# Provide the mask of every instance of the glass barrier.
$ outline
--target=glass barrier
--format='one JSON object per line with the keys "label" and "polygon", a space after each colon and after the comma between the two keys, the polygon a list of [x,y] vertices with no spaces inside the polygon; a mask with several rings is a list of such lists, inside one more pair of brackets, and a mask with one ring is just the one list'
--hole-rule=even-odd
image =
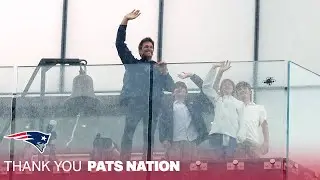
{"label": "glass barrier", "polygon": [[[268,126],[269,136],[269,149],[268,153],[262,156],[266,158],[286,157],[287,125],[287,113],[286,115],[287,107],[287,61],[274,61],[272,62],[259,62],[257,68],[257,76],[256,74],[257,81],[257,85],[255,88],[255,103],[261,105],[264,109],[261,114],[266,118]],[[260,142],[263,142],[263,129],[259,129],[260,138]]]}
{"label": "glass barrier", "polygon": [[[289,152],[289,159],[301,165],[311,169],[314,171],[319,171],[320,167],[320,159],[319,155],[320,145],[319,137],[318,133],[320,124],[317,112],[320,106],[320,96],[319,92],[320,88],[320,75],[308,70],[297,64],[290,62],[289,67],[290,76],[289,77],[289,92],[290,96],[289,101],[289,117],[288,121],[289,125],[289,134],[288,138]],[[298,167],[301,169],[304,167]]]}
{"label": "glass barrier", "polygon": [[[50,141],[54,141],[54,146],[46,148],[44,153],[44,157],[38,155],[37,150],[30,146],[22,142],[16,142],[15,150],[17,158],[25,157],[29,160],[41,158],[50,159],[50,158],[65,159],[82,159],[86,160],[95,159],[102,160],[107,159],[114,155],[115,160],[126,159],[130,159],[130,151],[133,159],[141,159],[143,152],[143,136],[148,137],[143,132],[143,128],[147,129],[147,126],[142,125],[148,121],[148,100],[150,73],[145,70],[145,65],[126,65],[126,67],[116,66],[65,66],[65,91],[59,93],[60,75],[54,72],[59,72],[61,66],[51,67],[40,67],[47,70],[42,76],[40,69],[28,91],[24,96],[23,92],[36,67],[18,67],[18,81],[19,93],[23,93],[16,105],[22,109],[17,113],[16,128],[17,132],[28,130],[37,130],[55,134],[50,137]],[[132,73],[138,74],[137,78],[138,82],[133,83],[133,87],[137,90],[136,94],[131,93],[131,87],[124,88],[122,95],[119,97],[125,70],[128,69],[126,77],[132,76]],[[112,153],[107,157],[102,156],[98,150],[104,146],[110,146],[111,149],[115,148],[113,154]],[[30,148],[32,156],[26,154],[26,148]],[[136,102],[129,98],[135,96]]]}
{"label": "glass barrier", "polygon": [[[13,98],[13,94],[15,91],[15,78],[14,67],[0,67],[0,74],[2,78],[1,77],[0,84],[1,88],[0,97],[0,119],[1,117],[0,126],[0,144],[1,142],[0,151],[0,159],[2,162],[8,160],[10,160],[10,146],[12,147],[11,141],[5,138],[6,135],[10,134],[11,130],[11,126],[10,126],[12,118],[13,106],[12,106],[14,103]],[[0,176],[4,174],[8,174],[6,170],[6,167],[1,164],[0,169]],[[8,179],[8,176],[5,176],[5,179]]]}
{"label": "glass barrier", "polygon": [[[17,94],[18,94],[16,106],[17,110],[16,112],[15,123],[14,131],[17,133],[31,131],[35,131],[46,132],[45,127],[47,123],[53,117],[53,106],[57,106],[57,104],[59,99],[55,98],[49,98],[47,94],[57,93],[59,89],[59,76],[60,72],[59,67],[52,67],[49,71],[49,67],[34,67],[29,66],[25,67],[17,67]],[[17,140],[18,141],[14,141],[14,161],[29,161],[34,160],[37,155],[45,148],[43,147],[36,148],[29,143],[22,140],[21,141]],[[13,178],[19,179],[19,177],[13,176]],[[23,138],[23,136],[18,136],[18,138]],[[47,139],[47,136],[44,141],[44,143]]]}
{"label": "glass barrier", "polygon": [[[17,90],[19,95],[16,106],[15,132],[36,130],[46,133],[51,133],[48,146],[44,149],[40,146],[36,149],[29,144],[19,141],[14,141],[14,159],[35,160],[43,159],[50,160],[54,159],[61,160],[143,160],[150,158],[154,160],[179,160],[187,164],[197,161],[212,163],[237,160],[242,161],[278,159],[282,161],[286,159],[289,146],[289,158],[308,164],[306,153],[302,147],[308,146],[314,153],[318,150],[306,142],[316,144],[315,136],[305,131],[301,134],[301,128],[313,129],[308,123],[302,124],[300,119],[303,117],[312,124],[317,123],[314,113],[318,103],[310,100],[316,98],[316,88],[320,83],[317,76],[292,63],[289,70],[287,61],[263,61],[259,62],[231,62],[230,67],[217,62],[172,64],[151,66],[143,64],[111,65],[65,66],[64,83],[60,82],[60,66],[48,67],[42,67],[45,71],[39,70],[29,88],[25,89],[37,67],[17,67]],[[311,141],[299,141],[297,137],[301,137]],[[305,98],[296,98],[305,92]],[[288,111],[288,98],[290,106]],[[287,130],[289,124],[289,137]],[[148,157],[148,152],[153,154]],[[43,154],[38,152],[44,150]]]}

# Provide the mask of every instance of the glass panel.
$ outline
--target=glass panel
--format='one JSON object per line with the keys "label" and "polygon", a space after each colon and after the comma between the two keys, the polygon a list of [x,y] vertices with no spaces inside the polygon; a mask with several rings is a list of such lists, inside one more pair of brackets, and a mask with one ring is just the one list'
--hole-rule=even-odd
{"label": "glass panel", "polygon": [[[156,131],[154,151],[166,158],[177,158],[180,160],[198,160],[214,162],[221,160],[227,159],[232,162],[233,159],[250,159],[276,157],[286,158],[286,97],[286,89],[282,86],[286,84],[286,70],[287,66],[285,61],[263,62],[238,62],[236,61],[231,63],[231,68],[223,73],[218,90],[220,95],[216,94],[213,88],[214,79],[218,76],[217,69],[214,74],[211,63],[183,64],[167,64],[168,72],[176,83],[171,90],[175,94],[165,93],[162,104],[162,116],[157,117],[155,113],[153,119],[159,118],[158,131]],[[270,71],[276,66],[283,71],[273,75],[278,84],[273,83],[267,86],[263,82],[263,86],[258,81],[266,79],[265,75],[261,75],[259,70]],[[183,145],[185,147],[192,147],[196,148],[198,152],[194,156],[190,156],[190,149],[187,149],[185,156],[175,150],[180,148],[186,141],[190,143]],[[228,93],[232,92],[232,83],[231,88],[227,85],[229,81],[222,81],[225,79],[231,79],[234,84],[238,86],[237,91],[231,96],[227,96],[221,97],[221,92]],[[154,114],[157,110],[157,97],[153,97]],[[155,90],[160,83],[159,81],[153,85],[154,96],[159,92]],[[208,139],[200,139],[207,129],[209,135]],[[224,143],[229,146],[228,150],[234,150],[234,154],[232,151],[223,150]],[[199,140],[198,147],[188,141]],[[269,139],[268,143],[263,144],[264,140],[264,133]],[[171,147],[165,148],[166,140],[171,143]],[[239,119],[243,120],[243,126],[239,126]],[[182,79],[177,75],[186,75],[186,78]],[[185,85],[188,90],[187,94],[184,94]],[[248,83],[249,87],[244,83],[239,82],[244,81]],[[242,101],[249,102],[245,106]],[[262,147],[268,147],[265,152]],[[178,85],[177,81],[183,82]],[[186,128],[184,125],[191,124]],[[222,84],[224,88],[220,91]],[[226,157],[223,153],[228,153]],[[164,78],[162,83],[166,82]],[[250,100],[256,98],[251,102]]]}
{"label": "glass panel", "polygon": [[[264,62],[231,62],[231,68],[223,73],[222,80],[231,79],[236,85],[241,81],[247,82],[252,88],[252,96],[244,84],[236,89],[236,93],[231,96],[216,98],[213,87],[213,79],[208,80],[207,75],[214,63],[181,64],[166,64],[170,77],[161,74],[163,66],[155,65],[150,78],[149,64],[136,64],[101,66],[66,66],[66,86],[70,88],[66,94],[55,93],[46,87],[41,97],[40,88],[17,97],[15,132],[30,130],[37,130],[47,132],[51,126],[55,126],[56,137],[54,153],[56,158],[66,160],[75,159],[84,161],[94,158],[101,160],[105,158],[112,158],[119,160],[121,151],[123,160],[129,159],[138,160],[146,158],[145,154],[147,145],[148,131],[154,133],[148,135],[155,139],[149,144],[154,145],[152,149],[154,159],[169,158],[177,158],[177,154],[174,148],[182,145],[176,142],[185,138],[189,141],[196,139],[199,144],[196,146],[192,143],[187,144],[188,150],[195,148],[197,153],[184,155],[178,160],[197,160],[215,162],[224,158],[221,154],[221,145],[233,143],[237,146],[233,155],[225,158],[237,159],[268,158],[286,158],[287,102],[287,94],[289,88],[290,96],[290,127],[289,131],[290,147],[290,159],[308,167],[318,167],[317,161],[313,161],[315,156],[318,151],[315,137],[311,134],[305,132],[316,131],[309,124],[317,126],[317,122],[313,122],[315,109],[319,104],[315,101],[320,84],[318,80],[319,76],[291,62],[290,75],[290,87],[287,88],[286,81],[287,65],[285,61]],[[21,141],[14,141],[15,160],[22,159],[35,160],[40,158],[36,149]],[[22,91],[35,67],[18,67],[18,83],[19,95]],[[101,149],[93,147],[98,147],[100,143],[108,145],[108,139],[101,139],[97,141],[97,134],[112,140],[119,154],[108,153],[107,157],[98,156]],[[249,151],[251,147],[263,148],[265,120],[267,119],[269,135],[269,148],[267,154],[260,151]],[[4,96],[9,93],[3,93],[4,97],[1,109],[9,113],[3,113],[3,119],[10,119],[10,98]],[[233,89],[226,85],[228,81],[221,81],[220,86],[224,84],[219,93],[227,93]],[[184,107],[180,101],[185,97],[183,93],[184,83],[187,88],[187,99]],[[254,97],[254,104],[244,106],[240,101],[249,100]],[[274,66],[280,69],[272,74],[272,78],[266,77],[265,72],[275,70]],[[44,154],[47,159],[52,147],[50,144],[45,150]],[[207,139],[197,139],[207,131],[211,134]],[[180,123],[184,125],[189,123],[185,136],[181,133],[184,128]],[[164,148],[164,140],[168,140],[172,146]],[[244,126],[237,126],[238,119],[243,119]],[[205,83],[197,85],[197,78],[196,74]],[[49,81],[56,85],[55,79],[46,79],[45,85]],[[60,66],[48,68],[48,72],[55,73],[54,69]],[[182,78],[189,72],[195,74],[189,77]],[[217,134],[229,134],[229,139]],[[153,122],[150,131],[148,122]],[[55,137],[52,133],[50,143]],[[78,74],[84,70],[87,74]],[[35,87],[40,86],[39,79]],[[301,117],[306,123],[301,124]],[[148,97],[151,89],[153,95]],[[224,125],[228,120],[233,122]],[[237,142],[233,137],[240,138]],[[26,71],[30,75],[23,75]],[[179,81],[183,83],[173,85]],[[152,104],[148,103],[152,97]],[[15,92],[13,88],[8,91]],[[96,156],[91,157],[92,153]],[[242,106],[244,110],[242,115]]]}
{"label": "glass panel", "polygon": [[[92,158],[99,160],[120,160],[120,149],[128,155],[122,158],[142,159],[143,134],[142,118],[146,122],[148,119],[148,108],[149,76],[148,65],[126,65],[126,68],[117,64],[116,66],[66,66],[66,85],[72,92],[63,94],[53,93],[45,89],[42,97],[40,91],[29,92],[24,96],[18,99],[17,103],[18,109],[16,123],[16,132],[27,130],[38,130],[47,133],[51,131],[55,132],[57,136],[54,142],[55,147],[54,152],[56,156],[49,157],[67,160],[73,159],[86,161]],[[28,159],[38,159],[37,150],[33,147],[27,146],[22,142],[15,142],[15,159],[24,157]],[[117,74],[124,74],[124,69],[126,69],[126,77],[136,77],[124,80],[128,83],[123,90],[123,94],[119,96],[122,87],[117,85],[122,83],[122,79],[113,77],[109,72],[114,72]],[[26,72],[31,72],[36,67],[18,67],[18,74]],[[103,145],[109,146],[107,158],[98,154],[103,151]],[[52,149],[50,144],[45,150],[44,154],[46,159],[48,159]],[[100,93],[97,93],[95,83],[100,81]],[[113,142],[111,146],[116,148],[115,152],[111,151],[110,138]],[[48,69],[47,74],[51,71],[55,72],[54,69],[60,67],[53,67]],[[46,82],[58,83],[46,78]],[[55,135],[51,133],[50,141],[54,139]],[[24,78],[20,83],[27,84]],[[83,74],[80,70],[84,70],[87,74]],[[18,75],[18,77],[23,77],[23,75]],[[54,130],[49,129],[54,126]],[[119,83],[114,81],[118,79]],[[131,151],[131,142],[133,142]],[[96,72],[100,72],[99,76]],[[30,152],[26,150],[30,148]],[[25,70],[29,68],[32,70]]]}
{"label": "glass panel", "polygon": [[[319,130],[318,128],[320,124],[317,112],[320,106],[320,97],[319,93],[320,87],[320,75],[312,72],[297,64],[290,62],[290,96],[289,103],[290,107],[289,118],[289,159],[305,167],[319,172],[320,166],[319,149],[320,151],[320,143],[318,134]],[[304,170],[299,166],[302,172]],[[290,180],[294,176],[290,176]]]}
{"label": "glass panel", "polygon": [[[118,65],[112,66],[112,68],[108,68],[108,70],[106,73],[104,66],[94,65],[87,65],[87,70],[90,75],[95,83],[94,85],[95,87],[95,91],[100,93],[107,92],[113,92],[117,94],[119,94],[119,90],[121,90],[123,83],[124,72],[125,70],[124,66]],[[71,92],[72,88],[72,83],[73,79],[79,72],[79,67],[74,67],[70,66],[66,71],[65,78],[65,91],[67,92]]]}
{"label": "glass panel", "polygon": [[[246,3],[241,3],[240,1],[208,0],[194,1],[190,1],[186,4],[184,0],[176,0],[172,1],[165,1],[164,6],[163,29],[163,55],[162,59],[167,62],[190,62],[211,61],[219,59],[225,60],[240,61],[252,59],[254,38],[253,40],[254,34],[255,1],[251,0],[246,1]],[[195,15],[190,15],[186,18],[180,18],[186,16],[186,12],[191,12]],[[237,32],[233,30],[237,28]]]}
{"label": "glass panel", "polygon": [[[17,98],[16,109],[17,107],[14,131],[16,133],[27,131],[30,131],[33,138],[38,135],[31,132],[33,131],[39,131],[42,133],[48,133],[49,122],[55,122],[50,120],[55,120],[56,122],[63,121],[62,113],[59,113],[61,106],[61,100],[63,101],[64,95],[58,94],[59,86],[60,66],[51,67],[47,66],[39,67],[34,67],[30,66],[28,67],[17,67],[17,91],[20,96]],[[48,160],[47,155],[50,154],[51,145],[47,145],[46,147],[40,146],[37,148],[30,143],[20,140],[16,140],[14,143],[14,161],[35,161],[44,159]],[[42,134],[38,136],[43,143],[44,142],[49,140],[51,142],[55,141],[55,135],[51,133],[51,137]],[[15,174],[12,179],[21,179],[20,175]],[[39,157],[41,151],[44,151],[44,154]],[[29,89],[27,83],[31,83]]]}
{"label": "glass panel", "polygon": [[273,88],[273,89],[278,88],[285,88],[287,85],[287,68],[285,64],[285,61],[280,60],[278,61],[260,61],[257,63],[256,70],[257,74],[256,78],[257,88],[261,89],[270,88],[268,89]]}
{"label": "glass panel", "polygon": [[[1,77],[7,77],[5,78],[1,78],[0,83],[1,88],[0,95],[0,119],[1,117],[0,126],[0,144],[1,142],[0,151],[0,161],[3,162],[6,160],[10,160],[10,140],[9,140],[3,137],[10,134],[10,123],[12,118],[13,92],[15,92],[15,84],[14,77],[15,79],[14,68],[12,67],[0,67]],[[1,173],[8,174],[6,168],[7,167],[2,165],[5,163],[1,163],[0,169],[0,173],[3,179],[8,179],[9,176],[2,176],[3,174]]]}
{"label": "glass panel", "polygon": [[[18,68],[17,79],[18,83],[17,84],[17,91],[18,93],[22,93],[25,89],[30,80],[35,72],[37,71],[37,72],[34,77],[33,81],[28,91],[28,93],[40,93],[41,87],[41,69],[38,68],[33,66],[28,66],[30,67],[20,67]],[[60,74],[60,66],[55,66],[45,73],[45,85],[46,93],[57,93],[59,92]]]}
{"label": "glass panel", "polygon": [[29,1],[19,0],[14,0],[10,1],[0,1],[0,20],[2,24],[2,28],[0,30],[0,40],[1,38],[0,47],[1,51],[0,58],[1,60],[0,65],[37,65],[41,58],[46,57],[60,57],[62,13],[62,4],[63,0],[50,1],[34,0]]}
{"label": "glass panel", "polygon": [[[286,157],[286,132],[287,124],[286,126],[287,94],[287,65],[285,61],[267,61],[265,62],[258,62],[256,72],[257,85],[258,86],[254,87],[255,91],[255,103],[264,106],[269,129],[269,153],[262,157]],[[259,142],[263,142],[263,133],[260,128],[259,133],[261,138]]]}
{"label": "glass panel", "polygon": [[[69,0],[68,15],[67,51],[67,57],[87,59],[89,64],[116,64],[120,63],[115,45],[117,31],[123,17],[135,8],[139,8],[141,10],[141,14],[139,17],[128,24],[126,41],[133,54],[137,57],[139,56],[138,49],[138,45],[141,40],[146,37],[151,37],[157,45],[158,17],[158,0],[138,0],[134,1],[128,0],[109,1],[101,0],[95,0],[94,3],[90,0]],[[156,55],[157,51],[156,47],[154,54]]]}
{"label": "glass panel", "polygon": [[0,85],[1,89],[0,92],[2,95],[6,95],[7,94],[12,95],[14,91],[15,93],[16,91],[16,75],[14,71],[15,70],[14,67],[10,66],[4,66],[0,67],[0,76],[4,78],[1,78]]}

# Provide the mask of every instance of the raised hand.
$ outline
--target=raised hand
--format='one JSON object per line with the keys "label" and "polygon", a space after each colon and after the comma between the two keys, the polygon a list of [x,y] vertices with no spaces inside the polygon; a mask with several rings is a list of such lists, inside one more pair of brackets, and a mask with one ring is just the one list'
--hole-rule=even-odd
{"label": "raised hand", "polygon": [[157,66],[159,70],[162,75],[167,75],[168,73],[167,63],[163,61],[159,61],[161,62],[157,62]]}
{"label": "raised hand", "polygon": [[229,65],[232,64],[228,61],[226,61],[222,63],[220,67],[220,71],[224,72],[225,71],[229,69],[230,69],[231,66]]}
{"label": "raised hand", "polygon": [[132,20],[136,18],[141,14],[140,11],[141,10],[133,10],[133,11],[129,13],[126,15],[125,16],[126,19],[128,20]]}
{"label": "raised hand", "polygon": [[179,74],[178,73],[178,77],[181,79],[185,79],[190,77],[194,74],[193,73],[183,72]]}
{"label": "raised hand", "polygon": [[225,62],[216,62],[218,63],[213,63],[212,68],[215,68],[222,67]]}

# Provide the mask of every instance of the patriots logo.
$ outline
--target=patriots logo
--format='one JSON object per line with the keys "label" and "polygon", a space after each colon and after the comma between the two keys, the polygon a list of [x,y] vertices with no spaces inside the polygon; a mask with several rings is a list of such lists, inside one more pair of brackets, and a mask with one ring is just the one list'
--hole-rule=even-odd
{"label": "patriots logo", "polygon": [[25,132],[21,132],[5,136],[4,138],[17,140],[21,140],[31,144],[32,145],[37,148],[37,150],[41,153],[43,153],[49,141],[51,134],[47,134],[39,131],[23,131]]}

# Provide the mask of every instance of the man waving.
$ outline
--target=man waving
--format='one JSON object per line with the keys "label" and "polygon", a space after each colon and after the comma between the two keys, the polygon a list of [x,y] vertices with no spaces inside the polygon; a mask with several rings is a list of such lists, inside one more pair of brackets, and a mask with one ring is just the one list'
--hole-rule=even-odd
{"label": "man waving", "polygon": [[[121,160],[130,160],[132,147],[132,141],[136,127],[140,120],[143,119],[144,153],[144,157],[146,153],[148,137],[148,131],[149,111],[152,111],[152,125],[151,140],[153,146],[154,133],[157,122],[156,120],[160,112],[162,103],[163,91],[172,91],[174,86],[174,82],[168,71],[165,62],[156,62],[152,60],[154,49],[154,41],[149,37],[142,39],[138,46],[140,60],[134,57],[125,42],[127,25],[129,21],[137,18],[141,14],[139,10],[134,10],[128,14],[125,15],[118,29],[116,41],[116,46],[118,54],[125,67],[125,72],[123,80],[123,85],[120,96],[121,104],[126,106],[126,120],[121,145]],[[153,105],[152,109],[149,109],[149,102]]]}

